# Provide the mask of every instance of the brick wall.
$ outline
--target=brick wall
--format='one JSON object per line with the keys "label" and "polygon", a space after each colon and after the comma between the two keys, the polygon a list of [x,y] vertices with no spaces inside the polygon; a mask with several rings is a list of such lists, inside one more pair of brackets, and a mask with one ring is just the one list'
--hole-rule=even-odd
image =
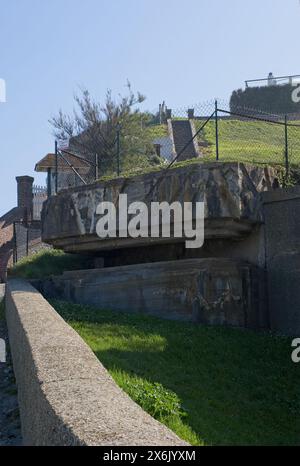
{"label": "brick wall", "polygon": [[7,267],[10,260],[12,256],[13,248],[13,228],[11,224],[7,227],[3,228],[1,226],[0,235],[0,282],[5,281],[6,277]]}
{"label": "brick wall", "polygon": [[14,244],[14,222],[29,221],[32,219],[33,203],[32,186],[34,178],[27,176],[16,177],[17,185],[17,201],[18,205],[5,214],[0,219],[0,282],[6,281],[7,269],[8,265],[12,265],[12,260]]}

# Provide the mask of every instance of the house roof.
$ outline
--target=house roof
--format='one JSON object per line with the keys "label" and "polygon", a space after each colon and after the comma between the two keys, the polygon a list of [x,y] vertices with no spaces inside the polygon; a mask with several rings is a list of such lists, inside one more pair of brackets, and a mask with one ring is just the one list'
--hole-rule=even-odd
{"label": "house roof", "polygon": [[[57,162],[59,171],[72,172],[72,167],[78,171],[79,173],[84,174],[88,173],[92,165],[86,160],[81,157],[74,154],[67,153],[63,153],[63,157],[60,155],[58,155]],[[56,170],[56,154],[52,153],[49,153],[39,161],[35,166],[35,171],[40,172],[46,172],[50,169]]]}

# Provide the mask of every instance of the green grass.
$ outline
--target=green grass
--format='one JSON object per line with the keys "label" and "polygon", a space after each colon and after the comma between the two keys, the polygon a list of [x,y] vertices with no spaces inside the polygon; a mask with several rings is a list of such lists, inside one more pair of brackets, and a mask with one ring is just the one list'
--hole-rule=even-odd
{"label": "green grass", "polygon": [[291,339],[268,334],[232,329],[199,326],[193,324],[161,320],[153,317],[104,311],[72,304],[54,301],[53,305],[66,321],[81,335],[120,386],[138,403],[152,415],[175,431],[180,437],[195,445],[300,445],[300,420],[299,367],[291,361]]}
{"label": "green grass", "polygon": [[168,136],[168,129],[166,124],[160,124],[162,125],[156,124],[158,125],[148,125],[150,126],[146,127],[146,131],[148,131],[152,139],[154,139]]}
{"label": "green grass", "polygon": [[[219,161],[235,161],[258,164],[285,164],[285,130],[283,125],[247,120],[220,120],[219,121]],[[215,158],[216,153],[215,134],[215,123],[212,119],[199,134],[198,139],[201,151],[208,157]],[[291,166],[297,166],[300,162],[300,127],[288,127],[288,133],[289,153]],[[198,130],[204,122],[196,120],[195,126]],[[300,124],[296,120],[293,124]]]}
{"label": "green grass", "polygon": [[[168,169],[168,163],[162,163],[161,165],[142,168],[141,167],[132,169],[130,170],[124,171],[118,176],[116,173],[104,176],[99,179],[99,181],[106,182],[113,180],[121,179],[129,179],[140,175],[144,175],[152,173],[154,174],[160,172],[163,174],[166,169],[172,170],[180,168],[187,167],[194,165],[201,165],[202,163],[215,162],[215,159],[206,152],[205,154],[201,159],[197,158],[176,162]],[[225,158],[219,161],[220,163],[225,162],[240,162],[249,163],[255,166],[272,166],[280,172],[285,169],[281,163],[272,163],[264,162],[258,163],[252,160],[250,156],[247,159],[246,155],[242,160],[238,160],[233,157],[227,157],[226,161]]]}
{"label": "green grass", "polygon": [[160,165],[152,166],[139,166],[137,163],[136,165],[132,164],[135,168],[128,169],[122,171],[120,175],[117,175],[117,173],[108,174],[101,177],[99,180],[100,181],[104,182],[118,179],[122,178],[123,179],[127,179],[135,176],[148,174],[151,173],[156,173],[162,170],[167,167],[167,163],[161,163]]}
{"label": "green grass", "polygon": [[45,278],[54,275],[61,275],[64,271],[69,270],[83,269],[88,268],[90,259],[88,257],[74,254],[67,254],[61,251],[52,249],[46,249],[22,259],[13,267],[8,270],[9,277],[19,277],[28,279],[41,278]]}
{"label": "green grass", "polygon": [[[285,167],[285,126],[261,121],[243,120],[226,120],[220,119],[218,132],[219,136],[219,162],[240,162],[249,163],[257,166],[266,165],[278,166]],[[172,168],[189,165],[191,163],[199,163],[215,161],[216,157],[215,128],[215,121],[211,120],[199,134],[198,139],[200,150],[203,155],[201,159],[194,159],[173,164]],[[121,178],[129,178],[141,174],[154,173],[163,169],[167,164],[162,161],[161,165],[154,166],[146,165],[141,162],[143,158],[133,160],[131,156],[126,162],[122,168]],[[300,164],[300,126],[290,126],[288,129],[288,140],[289,160],[291,168],[297,168]],[[166,125],[155,125],[146,128],[148,139],[150,134],[152,139],[167,136],[168,133]],[[117,173],[113,173],[101,178],[101,181],[107,181],[118,178]],[[203,125],[203,120],[194,120],[196,131]],[[299,120],[293,123],[293,125],[300,124]]]}

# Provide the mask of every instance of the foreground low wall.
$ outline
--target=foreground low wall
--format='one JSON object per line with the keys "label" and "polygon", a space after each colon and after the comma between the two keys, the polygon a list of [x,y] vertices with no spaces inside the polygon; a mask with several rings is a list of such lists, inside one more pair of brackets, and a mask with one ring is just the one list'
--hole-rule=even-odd
{"label": "foreground low wall", "polygon": [[34,287],[21,280],[15,279],[8,282],[6,292],[6,312],[14,369],[17,381],[23,440],[25,445],[177,445],[186,445],[174,433],[147,414],[118,387],[90,349],[73,329],[64,321]]}

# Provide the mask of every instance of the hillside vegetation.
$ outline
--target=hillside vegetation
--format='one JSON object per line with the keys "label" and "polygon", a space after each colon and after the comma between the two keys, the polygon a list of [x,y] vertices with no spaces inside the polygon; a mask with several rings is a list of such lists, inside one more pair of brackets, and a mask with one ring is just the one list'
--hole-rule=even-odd
{"label": "hillside vegetation", "polygon": [[[258,121],[240,120],[221,120],[219,122],[219,161],[235,161],[246,162],[256,164],[269,164],[274,165],[285,164],[285,130],[284,125],[280,125]],[[201,150],[208,157],[215,157],[216,152],[215,135],[215,121],[210,121],[199,135],[199,142]],[[291,165],[296,165],[300,163],[300,126],[290,126],[288,129],[288,143],[289,157]],[[197,130],[201,127],[202,122],[198,120],[196,126]],[[293,122],[294,125],[299,124],[299,122]]]}
{"label": "hillside vegetation", "polygon": [[91,264],[90,265],[91,258],[83,255],[68,254],[58,250],[50,249],[46,249],[27,257],[25,257],[19,261],[12,268],[8,269],[9,276],[29,279],[44,278],[54,275],[59,275],[68,270],[74,270],[90,268]]}
{"label": "hillside vegetation", "polygon": [[[285,126],[281,125],[259,121],[232,119],[219,119],[218,125],[219,143],[219,162],[243,162],[259,166],[264,165],[270,165],[285,168]],[[211,119],[197,137],[202,158],[187,160],[174,163],[171,168],[176,168],[194,163],[211,162],[216,160],[216,138],[215,121]],[[162,158],[155,166],[145,162],[138,155],[134,158],[125,158],[121,165],[122,169],[119,177],[127,178],[132,176],[159,171],[167,167],[169,163]],[[288,145],[289,163],[291,168],[298,168],[300,164],[300,121],[293,121],[288,129]],[[150,139],[155,140],[156,138],[168,136],[167,125],[153,125],[144,129]],[[107,181],[118,177],[114,171],[99,179]],[[195,127],[197,132],[205,122],[201,120],[195,120]]]}
{"label": "hillside vegetation", "polygon": [[299,369],[291,360],[291,343],[290,339],[269,334],[235,329],[208,327],[187,323],[162,320],[151,316],[112,312],[58,301],[53,301],[53,305],[65,320],[81,335],[123,390],[153,416],[175,431],[179,436],[194,445],[299,445],[300,419]]}

